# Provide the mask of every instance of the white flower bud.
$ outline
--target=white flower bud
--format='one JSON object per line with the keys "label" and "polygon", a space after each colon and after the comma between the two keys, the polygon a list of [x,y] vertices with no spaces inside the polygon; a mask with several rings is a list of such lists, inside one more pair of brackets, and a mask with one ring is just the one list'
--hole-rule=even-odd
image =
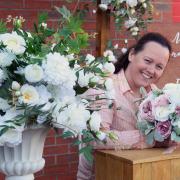
{"label": "white flower bud", "polygon": [[132,15],[135,13],[135,9],[133,7],[130,11]]}
{"label": "white flower bud", "polygon": [[15,90],[19,90],[20,89],[20,85],[17,81],[13,81],[12,84],[12,89]]}
{"label": "white flower bud", "polygon": [[145,3],[143,3],[143,7],[146,9],[147,8],[147,4]]}
{"label": "white flower bud", "polygon": [[103,11],[106,11],[108,9],[108,5],[106,4],[99,4],[99,8]]}
{"label": "white flower bud", "polygon": [[21,92],[20,91],[16,91],[15,94],[15,96],[20,96],[21,94]]}
{"label": "white flower bud", "polygon": [[137,36],[138,34],[138,32],[137,31],[133,31],[132,34],[132,36]]}
{"label": "white flower bud", "polygon": [[98,131],[96,135],[99,140],[102,141],[106,139],[106,133],[105,133],[101,131],[99,131],[99,133]]}

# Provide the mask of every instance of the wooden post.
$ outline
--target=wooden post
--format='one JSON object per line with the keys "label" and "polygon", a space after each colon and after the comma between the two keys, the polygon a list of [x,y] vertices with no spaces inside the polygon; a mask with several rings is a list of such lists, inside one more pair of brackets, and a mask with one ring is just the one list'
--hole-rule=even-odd
{"label": "wooden post", "polygon": [[[106,48],[107,42],[109,40],[110,34],[110,10],[108,9],[107,11],[103,11],[99,8],[98,7],[97,14],[96,24],[97,28],[97,33],[98,33],[96,41],[96,54],[97,56],[101,56]],[[97,6],[101,3],[102,3],[103,0],[97,0]]]}

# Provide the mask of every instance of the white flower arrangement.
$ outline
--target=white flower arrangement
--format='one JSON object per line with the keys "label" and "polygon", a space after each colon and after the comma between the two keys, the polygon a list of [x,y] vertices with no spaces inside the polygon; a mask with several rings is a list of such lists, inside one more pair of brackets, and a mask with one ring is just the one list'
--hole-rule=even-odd
{"label": "white flower arrangement", "polygon": [[[96,111],[100,108],[90,107],[90,103],[91,99],[80,96],[90,89],[103,89],[104,95],[103,100],[106,94],[111,94],[113,87],[106,88],[105,82],[109,75],[114,72],[114,65],[110,62],[115,59],[112,52],[108,55],[112,58],[103,57],[97,60],[92,54],[80,55],[80,50],[87,46],[88,35],[81,27],[81,21],[78,17],[70,15],[72,14],[64,7],[57,10],[61,13],[62,26],[55,30],[48,27],[45,15],[40,16],[38,25],[35,25],[35,32],[28,32],[22,29],[23,22],[22,17],[16,18],[9,16],[6,22],[1,21],[0,28],[0,103],[0,146],[6,145],[11,146],[15,146],[22,142],[22,131],[30,126],[46,125],[52,127],[65,129],[63,133],[64,137],[76,137],[83,134],[81,142],[76,143],[78,144],[100,139],[103,141],[104,133],[100,131],[100,125],[101,119]],[[6,27],[13,21],[13,29],[11,30]],[[100,97],[96,97],[93,101],[102,99]],[[83,151],[86,152],[91,148],[88,148]],[[107,102],[107,109],[109,104]]]}
{"label": "white flower arrangement", "polygon": [[139,34],[140,28],[145,28],[145,26],[148,21],[149,23],[152,18],[152,13],[153,9],[152,0],[101,0],[101,4],[99,4],[99,8],[104,11],[111,9],[111,14],[114,16],[115,20],[115,25],[116,23],[117,27],[121,27],[123,26],[128,30],[130,31],[132,36],[136,37]]}

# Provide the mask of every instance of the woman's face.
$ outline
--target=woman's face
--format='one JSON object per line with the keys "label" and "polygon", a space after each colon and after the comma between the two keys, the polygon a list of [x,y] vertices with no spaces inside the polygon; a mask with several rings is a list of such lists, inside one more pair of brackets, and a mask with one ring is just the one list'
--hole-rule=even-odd
{"label": "woman's face", "polygon": [[156,82],[161,76],[168,62],[169,56],[169,52],[168,48],[164,47],[161,45],[157,43],[152,41],[153,42],[148,42],[144,47],[142,51],[141,51],[136,54],[134,54],[133,49],[130,53],[129,56],[129,60],[130,62],[125,72],[126,75],[127,73],[127,79],[132,89],[137,89],[142,86],[145,87],[149,86],[151,84]]}

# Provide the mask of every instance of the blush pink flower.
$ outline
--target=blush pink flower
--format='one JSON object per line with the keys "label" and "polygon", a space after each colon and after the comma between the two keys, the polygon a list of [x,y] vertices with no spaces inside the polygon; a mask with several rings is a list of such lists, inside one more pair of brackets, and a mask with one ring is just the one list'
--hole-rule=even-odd
{"label": "blush pink flower", "polygon": [[161,134],[164,139],[166,139],[170,136],[172,127],[171,122],[169,120],[162,122],[158,122],[156,125],[156,130]]}
{"label": "blush pink flower", "polygon": [[180,116],[180,106],[177,106],[175,109],[176,114],[179,116]]}

